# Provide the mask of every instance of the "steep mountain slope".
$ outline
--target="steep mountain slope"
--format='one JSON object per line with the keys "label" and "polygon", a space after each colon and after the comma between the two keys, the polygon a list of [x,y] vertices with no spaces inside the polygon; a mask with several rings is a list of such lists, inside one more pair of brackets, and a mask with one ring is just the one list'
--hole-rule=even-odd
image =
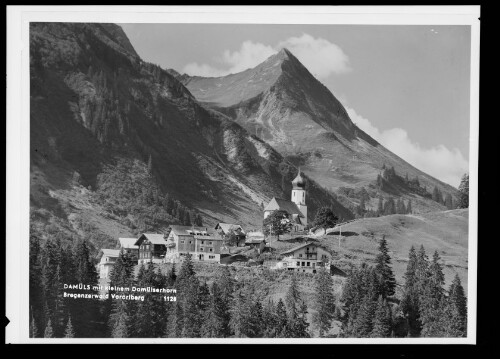
{"label": "steep mountain slope", "polygon": [[[113,236],[160,230],[170,223],[192,223],[201,214],[204,225],[212,225],[219,221],[238,222],[251,227],[260,227],[263,218],[262,205],[274,196],[288,198],[297,169],[270,146],[221,113],[203,107],[173,75],[157,66],[143,62],[138,56],[120,27],[112,24],[48,23],[32,23],[30,27],[31,113],[31,201],[33,225],[43,234],[48,225],[76,235],[85,235],[86,223],[98,224],[89,230],[106,243]],[[312,214],[321,205],[333,205],[343,218],[352,218],[352,213],[342,206],[332,195],[310,180],[308,205]]]}
{"label": "steep mountain slope", "polygon": [[[352,122],[343,106],[324,85],[314,78],[306,68],[285,48],[256,67],[239,73],[217,78],[191,77],[185,74],[177,76],[198,100],[228,116],[267,143],[296,165],[301,165],[303,171],[325,188],[335,191],[342,187],[353,188],[365,187],[372,199],[366,203],[369,208],[376,208],[378,194],[387,198],[392,196],[412,201],[414,211],[422,212],[447,209],[443,205],[429,198],[435,186],[444,194],[450,193],[456,200],[457,190],[415,168],[385,148],[360,129]],[[409,177],[403,187],[391,182],[385,189],[375,183],[378,175],[384,166],[388,168],[394,167],[396,173],[400,178]],[[360,202],[353,198],[349,198],[345,201],[354,205]],[[410,183],[418,178],[419,188],[413,188]]]}

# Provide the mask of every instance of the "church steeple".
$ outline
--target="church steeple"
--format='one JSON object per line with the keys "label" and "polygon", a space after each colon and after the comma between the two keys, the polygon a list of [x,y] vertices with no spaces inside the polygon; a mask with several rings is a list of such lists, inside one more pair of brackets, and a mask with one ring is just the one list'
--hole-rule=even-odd
{"label": "church steeple", "polygon": [[300,219],[303,225],[307,225],[307,207],[305,199],[306,197],[306,183],[305,179],[302,175],[299,167],[297,176],[292,182],[293,186],[291,196],[291,201],[295,203],[304,217]]}
{"label": "church steeple", "polygon": [[301,174],[300,168],[299,166],[298,173],[298,174],[294,180],[292,181],[293,189],[305,189],[306,182],[305,181]]}

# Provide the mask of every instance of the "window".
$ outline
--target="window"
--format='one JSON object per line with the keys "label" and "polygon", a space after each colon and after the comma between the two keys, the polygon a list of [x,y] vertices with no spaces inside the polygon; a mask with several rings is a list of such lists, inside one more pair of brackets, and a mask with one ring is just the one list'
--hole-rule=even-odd
{"label": "window", "polygon": [[296,266],[300,266],[300,262],[298,260],[296,263]]}
{"label": "window", "polygon": [[305,262],[302,262],[302,266],[305,266]]}
{"label": "window", "polygon": [[214,243],[211,241],[210,240],[209,245],[212,245]]}
{"label": "window", "polygon": [[203,247],[200,247],[200,251],[203,251]]}
{"label": "window", "polygon": [[214,249],[210,248],[210,252],[213,252],[213,250]]}
{"label": "window", "polygon": [[299,257],[302,257],[302,254],[299,254]]}
{"label": "window", "polygon": [[213,255],[209,255],[209,259],[215,259],[215,256]]}
{"label": "window", "polygon": [[310,266],[310,262],[307,262],[307,266],[309,267]]}
{"label": "window", "polygon": [[201,241],[201,244],[204,244],[204,241]]}

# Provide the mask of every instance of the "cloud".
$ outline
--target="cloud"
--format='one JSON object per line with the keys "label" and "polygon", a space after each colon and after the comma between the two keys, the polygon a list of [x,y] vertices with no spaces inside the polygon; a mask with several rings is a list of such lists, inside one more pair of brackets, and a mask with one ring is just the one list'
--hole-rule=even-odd
{"label": "cloud", "polygon": [[183,68],[183,72],[193,76],[215,77],[227,75],[233,73],[237,73],[256,66],[264,61],[269,57],[277,52],[273,47],[265,45],[261,43],[255,43],[251,41],[244,41],[241,45],[239,50],[232,52],[226,49],[221,56],[214,60],[221,64],[223,68],[218,68],[207,64],[189,63]]}
{"label": "cloud", "polygon": [[453,186],[458,187],[462,174],[468,172],[469,166],[468,162],[457,148],[449,149],[445,146],[440,144],[431,148],[424,148],[418,143],[414,142],[410,139],[406,130],[399,128],[394,128],[382,131],[377,128],[367,119],[356,113],[354,109],[346,107],[346,109],[352,121],[360,128],[387,148],[417,168],[440,180]]}
{"label": "cloud", "polygon": [[298,58],[305,67],[319,79],[323,79],[328,77],[333,74],[338,74],[348,72],[351,70],[348,57],[339,46],[321,38],[315,38],[308,34],[304,34],[299,37],[292,37],[278,44],[279,48],[287,48]]}
{"label": "cloud", "polygon": [[309,70],[315,76],[321,80],[333,74],[338,74],[350,71],[349,60],[347,56],[340,47],[322,38],[315,38],[307,34],[303,34],[299,37],[292,37],[280,42],[274,46],[265,45],[261,43],[249,41],[244,41],[241,45],[239,49],[235,51],[225,50],[221,55],[213,60],[220,65],[216,66],[207,64],[189,63],[183,68],[183,72],[192,75],[211,77],[224,76],[233,73],[237,73],[256,66],[261,63],[284,47],[288,48]]}

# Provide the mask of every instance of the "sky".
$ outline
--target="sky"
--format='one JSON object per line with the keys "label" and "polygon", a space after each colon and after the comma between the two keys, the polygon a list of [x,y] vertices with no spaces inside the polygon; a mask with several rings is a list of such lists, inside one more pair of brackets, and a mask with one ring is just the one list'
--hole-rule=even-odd
{"label": "sky", "polygon": [[345,106],[352,121],[390,150],[421,170],[458,188],[461,176],[469,169],[470,83],[470,26],[462,25],[299,25],[195,24],[120,24],[143,60],[190,75],[211,76],[222,76],[254,67],[283,47],[289,49]]}

